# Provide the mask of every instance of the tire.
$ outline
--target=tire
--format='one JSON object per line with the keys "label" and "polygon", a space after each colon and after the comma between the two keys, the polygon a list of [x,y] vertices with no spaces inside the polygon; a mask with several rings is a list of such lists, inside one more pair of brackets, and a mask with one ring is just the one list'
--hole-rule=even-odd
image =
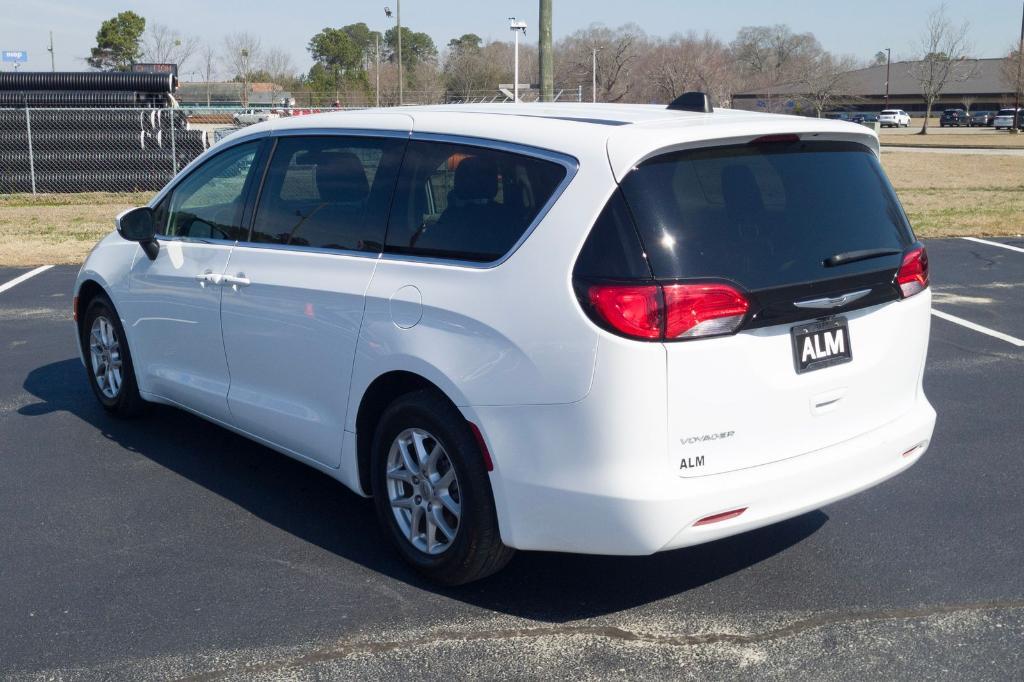
{"label": "tire", "polygon": [[132,360],[122,325],[113,305],[105,295],[100,294],[93,298],[86,310],[79,327],[79,334],[88,380],[95,396],[105,410],[118,417],[134,417],[144,413],[149,406],[139,394]]}
{"label": "tire", "polygon": [[[515,551],[501,542],[496,513],[484,458],[469,426],[459,411],[442,395],[434,391],[422,390],[399,397],[384,412],[376,428],[371,456],[371,484],[378,519],[404,560],[420,573],[435,582],[451,586],[472,582],[497,572],[513,557]],[[442,529],[437,516],[455,536],[450,539]],[[435,545],[431,547],[429,518],[433,524]],[[400,443],[405,445],[409,458],[403,458]],[[436,484],[449,479],[443,491]],[[405,505],[393,506],[392,500],[404,501]],[[452,502],[459,508],[457,517],[452,510]],[[437,446],[442,453],[435,456]]]}

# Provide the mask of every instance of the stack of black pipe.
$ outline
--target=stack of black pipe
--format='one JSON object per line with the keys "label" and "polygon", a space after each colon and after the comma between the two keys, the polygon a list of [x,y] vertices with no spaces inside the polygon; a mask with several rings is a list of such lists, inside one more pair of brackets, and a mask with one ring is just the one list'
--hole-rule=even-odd
{"label": "stack of black pipe", "polygon": [[176,83],[173,74],[121,72],[0,72],[0,106],[41,107],[137,107],[141,106],[166,107],[170,105],[169,95],[174,91]]}
{"label": "stack of black pipe", "polygon": [[[0,73],[0,193],[28,192],[147,191],[158,189],[207,147],[205,131],[191,129],[182,110],[156,107],[166,105],[174,83],[170,74],[89,72],[85,73]],[[108,108],[121,97],[134,108]],[[5,96],[21,96],[21,101],[9,101]]]}

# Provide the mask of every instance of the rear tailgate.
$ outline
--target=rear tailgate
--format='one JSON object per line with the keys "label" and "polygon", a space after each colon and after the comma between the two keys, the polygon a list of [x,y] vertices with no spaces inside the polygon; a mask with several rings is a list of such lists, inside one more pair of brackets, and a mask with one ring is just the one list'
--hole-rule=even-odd
{"label": "rear tailgate", "polygon": [[918,245],[868,139],[840,135],[830,141],[820,134],[781,135],[772,131],[772,136],[712,147],[690,145],[649,155],[620,182],[655,278],[663,283],[723,282],[742,290],[751,303],[747,319],[736,335],[666,342],[670,459],[682,476],[702,476],[755,466],[818,450],[882,426],[910,410],[917,398],[928,339],[930,294],[902,298],[895,278],[905,255]]}

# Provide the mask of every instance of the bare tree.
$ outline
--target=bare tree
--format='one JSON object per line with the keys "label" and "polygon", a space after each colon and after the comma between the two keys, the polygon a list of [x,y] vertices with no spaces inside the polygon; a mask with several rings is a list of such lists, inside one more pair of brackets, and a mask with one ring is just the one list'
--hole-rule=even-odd
{"label": "bare tree", "polygon": [[939,99],[947,84],[966,81],[977,73],[977,63],[967,59],[966,54],[970,49],[968,38],[969,23],[965,22],[955,27],[947,17],[944,3],[930,13],[920,40],[918,60],[910,63],[908,74],[919,84],[926,106],[926,113],[920,134],[928,134],[928,124],[934,103]]}
{"label": "bare tree", "polygon": [[262,58],[262,50],[260,38],[244,32],[227,35],[224,39],[221,57],[224,65],[231,74],[232,78],[242,82],[241,104],[247,107],[248,99],[248,86],[253,72],[257,70],[256,65],[260,63]]}
{"label": "bare tree", "polygon": [[1001,65],[1001,76],[1005,84],[1011,87],[1016,101],[1021,101],[1024,97],[1024,51],[1021,50],[1019,45],[1014,45],[1010,50],[1007,56],[1003,61]]}
{"label": "bare tree", "polygon": [[178,65],[179,72],[184,71],[185,66],[199,47],[200,41],[198,37],[183,34],[165,25],[155,23],[147,26],[142,39],[143,58],[148,61],[158,63],[174,63]]}
{"label": "bare tree", "polygon": [[216,76],[217,60],[217,55],[216,51],[212,45],[208,43],[203,43],[198,52],[199,66],[199,72],[205,82],[207,106],[211,106],[211,83]]}
{"label": "bare tree", "polygon": [[971,108],[978,98],[976,96],[968,95],[963,95],[960,100],[963,105],[966,112],[970,115]]}
{"label": "bare tree", "polygon": [[773,94],[786,85],[795,85],[800,79],[800,74],[806,72],[812,63],[822,55],[823,49],[812,33],[795,34],[787,25],[742,27],[731,45],[733,56],[748,88],[755,89],[764,96],[767,110],[772,111],[779,108],[773,101]]}
{"label": "bare tree", "polygon": [[555,72],[579,83],[591,82],[593,50],[597,48],[597,100],[607,102],[629,101],[636,84],[631,75],[641,54],[646,51],[649,44],[646,34],[636,24],[626,24],[614,30],[599,24],[593,24],[586,29],[582,29],[562,39],[555,48]]}
{"label": "bare tree", "polygon": [[817,117],[821,118],[825,112],[833,109],[840,105],[849,103],[855,100],[856,96],[849,80],[848,74],[857,68],[857,60],[852,56],[838,57],[825,52],[803,65],[796,81],[801,90],[800,100],[804,101],[814,109]]}
{"label": "bare tree", "polygon": [[270,48],[265,51],[260,62],[260,69],[274,85],[274,91],[271,97],[276,103],[280,90],[291,88],[294,84],[296,77],[296,69],[290,55],[286,52],[278,48]]}
{"label": "bare tree", "polygon": [[641,56],[635,71],[640,76],[636,85],[631,88],[636,100],[646,102],[669,102],[683,92],[696,90],[708,93],[716,104],[728,106],[737,84],[737,76],[729,49],[719,40],[709,33],[699,36],[691,32],[685,35],[676,34],[665,40],[657,40]]}

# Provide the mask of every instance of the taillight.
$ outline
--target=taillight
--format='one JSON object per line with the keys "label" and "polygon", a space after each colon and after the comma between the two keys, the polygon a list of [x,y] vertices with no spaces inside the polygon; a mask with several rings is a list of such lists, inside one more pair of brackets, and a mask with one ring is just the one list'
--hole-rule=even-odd
{"label": "taillight", "polygon": [[735,289],[727,285],[717,284],[701,284],[695,285],[677,284],[664,287],[665,306],[667,313],[665,337],[669,339],[680,338],[692,338],[730,333],[736,330],[742,322],[749,309],[749,303],[743,295]]}
{"label": "taillight", "polygon": [[904,254],[901,266],[897,274],[897,282],[901,291],[902,298],[907,298],[924,290],[929,284],[929,272],[927,252],[924,247],[917,247]]}
{"label": "taillight", "polygon": [[619,332],[629,337],[648,339],[662,339],[663,321],[663,298],[660,285],[651,285],[594,285],[589,288],[589,300],[595,311],[600,314],[601,318]]}
{"label": "taillight", "polygon": [[740,327],[749,309],[749,303],[744,295],[733,287],[723,284],[652,284],[639,285],[597,284],[588,287],[587,296],[592,310],[605,325],[627,337],[649,340],[691,339],[733,333]]}

